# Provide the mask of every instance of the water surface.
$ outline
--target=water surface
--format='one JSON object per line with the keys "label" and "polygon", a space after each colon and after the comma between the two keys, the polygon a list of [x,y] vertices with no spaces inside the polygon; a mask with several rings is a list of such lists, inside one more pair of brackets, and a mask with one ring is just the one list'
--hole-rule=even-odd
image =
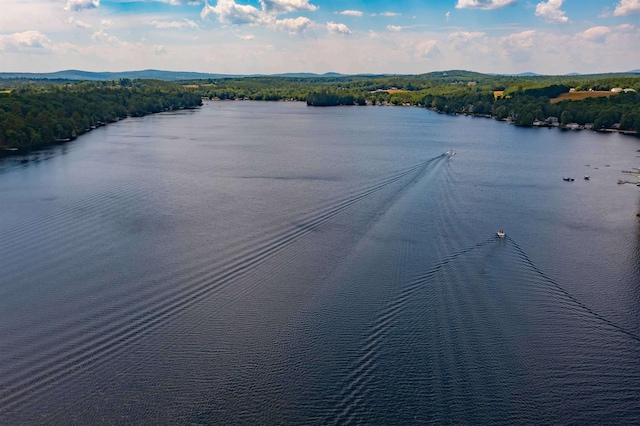
{"label": "water surface", "polygon": [[[174,424],[309,423],[630,424],[640,422],[640,237],[637,187],[615,183],[623,171],[638,165],[639,140],[621,135],[520,128],[487,119],[447,116],[416,108],[310,108],[298,103],[212,102],[200,109],[129,119],[93,131],[69,144],[0,162],[0,423],[121,423]],[[503,241],[494,235],[500,227],[508,233]],[[458,153],[450,159],[442,154],[451,148]],[[562,176],[575,176],[576,182],[562,182]]]}

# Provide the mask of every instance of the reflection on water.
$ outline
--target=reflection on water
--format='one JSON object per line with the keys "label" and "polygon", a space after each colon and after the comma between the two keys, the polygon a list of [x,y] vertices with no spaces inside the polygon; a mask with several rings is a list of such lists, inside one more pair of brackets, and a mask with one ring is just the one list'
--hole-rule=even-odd
{"label": "reflection on water", "polygon": [[0,155],[0,174],[9,172],[12,169],[37,165],[43,162],[54,159],[62,155],[67,155],[69,146],[65,144],[63,145],[53,146],[40,149],[5,153]]}
{"label": "reflection on water", "polygon": [[[130,119],[98,129],[69,144],[0,161],[0,416],[0,423],[329,423],[630,424],[640,422],[640,269],[637,187],[615,185],[638,141],[617,135],[518,128],[494,121],[445,116],[414,108],[310,108],[294,103],[208,103],[200,110]],[[587,166],[592,180],[565,183],[561,176],[584,174]],[[496,229],[506,229],[507,237],[497,238]],[[453,148],[455,158],[442,154]]]}

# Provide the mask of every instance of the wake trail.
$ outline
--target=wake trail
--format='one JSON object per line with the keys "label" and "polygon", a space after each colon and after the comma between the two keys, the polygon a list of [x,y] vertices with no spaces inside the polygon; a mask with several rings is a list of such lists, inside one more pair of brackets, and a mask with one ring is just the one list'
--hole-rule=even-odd
{"label": "wake trail", "polygon": [[504,236],[513,246],[523,261],[526,266],[540,276],[542,280],[548,284],[552,288],[557,291],[582,311],[587,313],[621,333],[640,343],[640,337],[621,326],[603,316],[579,300],[557,282],[541,270],[519,244],[510,236]]}
{"label": "wake trail", "polygon": [[367,386],[374,378],[373,372],[377,366],[376,361],[381,355],[380,350],[384,344],[384,340],[394,328],[394,324],[402,313],[404,308],[411,301],[413,296],[426,284],[430,282],[452,262],[461,257],[487,246],[496,240],[494,236],[483,241],[452,253],[425,272],[411,281],[393,300],[389,302],[387,307],[379,313],[363,342],[359,355],[350,369],[350,373],[344,379],[345,384],[338,395],[338,400],[334,405],[333,413],[323,422],[327,424],[348,423],[352,420],[359,401],[365,399],[364,397],[367,392]]}
{"label": "wake trail", "polygon": [[[199,275],[191,278],[177,277],[178,283],[168,291],[149,295],[151,288],[142,296],[130,298],[113,313],[111,307],[95,314],[99,318],[105,318],[101,323],[92,325],[91,330],[82,329],[84,319],[80,318],[73,324],[65,323],[64,328],[57,331],[78,330],[70,335],[66,345],[56,350],[41,349],[35,359],[29,347],[30,362],[21,370],[0,384],[0,410],[7,410],[33,395],[36,391],[46,389],[50,383],[64,379],[97,362],[115,354],[126,345],[166,323],[174,316],[212,295],[218,293],[259,265],[271,258],[360,201],[414,173],[421,174],[432,164],[444,156],[441,155],[420,163],[362,191],[335,203],[310,216],[296,227],[266,240],[260,241],[252,251],[241,253],[229,262],[217,265],[214,269],[201,271]],[[23,356],[11,357],[15,360]]]}

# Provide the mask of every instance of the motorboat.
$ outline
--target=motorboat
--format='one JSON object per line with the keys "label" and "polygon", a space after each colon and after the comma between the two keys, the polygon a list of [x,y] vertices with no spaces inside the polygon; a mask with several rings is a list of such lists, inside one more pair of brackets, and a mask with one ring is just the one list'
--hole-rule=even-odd
{"label": "motorboat", "polygon": [[501,229],[497,231],[497,236],[501,238],[504,238],[505,236],[505,232]]}
{"label": "motorboat", "polygon": [[590,176],[586,175],[584,176],[584,180],[590,180]]}
{"label": "motorboat", "polygon": [[451,150],[448,151],[444,153],[444,154],[450,157],[454,156],[455,155],[455,151]]}
{"label": "motorboat", "polygon": [[563,177],[564,182],[565,181],[568,181],[573,182],[575,179],[571,177]]}

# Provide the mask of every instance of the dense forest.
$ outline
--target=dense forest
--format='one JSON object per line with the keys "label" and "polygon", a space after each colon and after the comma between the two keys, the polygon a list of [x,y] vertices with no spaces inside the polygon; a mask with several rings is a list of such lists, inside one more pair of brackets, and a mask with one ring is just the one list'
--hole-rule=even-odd
{"label": "dense forest", "polygon": [[[417,105],[445,113],[482,115],[510,121],[521,126],[544,125],[557,122],[559,126],[575,124],[598,130],[618,125],[620,130],[635,131],[640,130],[640,76],[636,74],[619,74],[564,76],[496,76],[464,71],[448,71],[411,76],[348,76],[303,78],[261,77],[196,80],[188,82],[204,96],[212,99],[285,100],[305,101],[311,106],[366,105]],[[633,89],[613,96],[551,102],[557,97],[572,90],[577,92],[598,91],[610,92],[614,88]]]}
{"label": "dense forest", "polygon": [[321,90],[323,91],[309,93],[306,98],[307,105],[312,106],[325,106],[348,105],[366,105],[366,100],[363,94],[354,94],[347,92],[341,92]]}
{"label": "dense forest", "polygon": [[[130,116],[137,116],[175,109],[190,108],[201,105],[201,99],[275,101],[286,100],[305,101],[311,106],[356,105],[415,105],[446,113],[482,115],[512,122],[522,126],[553,125],[561,127],[579,126],[598,130],[615,128],[637,134],[640,129],[640,74],[615,74],[564,76],[512,76],[490,75],[464,71],[448,71],[414,75],[378,75],[291,77],[256,77],[185,80],[178,83],[155,80],[81,81],[30,79],[0,80],[0,150],[38,146],[71,139],[95,127]],[[571,91],[577,93],[600,93],[601,97],[558,99]],[[628,90],[614,94],[610,90],[615,88]]]}
{"label": "dense forest", "polygon": [[503,120],[508,120],[522,126],[545,125],[555,123],[560,126],[566,126],[573,123],[597,130],[607,129],[615,126],[621,130],[636,131],[640,129],[640,94],[634,91],[624,92],[608,97],[595,97],[577,101],[569,99],[552,103],[552,98],[569,91],[568,87],[562,92],[558,92],[561,86],[550,86],[548,92],[541,88],[529,91],[521,90],[513,92],[508,96],[496,96],[490,92],[475,92],[436,96],[426,95],[420,104],[444,113],[459,113],[490,116]]}
{"label": "dense forest", "polygon": [[9,149],[39,146],[72,139],[98,126],[119,120],[128,116],[139,116],[173,109],[190,108],[201,105],[201,96],[185,89],[180,85],[158,81],[124,79],[117,82],[66,83],[34,84],[22,84],[16,88],[4,90],[0,95],[0,148]]}

